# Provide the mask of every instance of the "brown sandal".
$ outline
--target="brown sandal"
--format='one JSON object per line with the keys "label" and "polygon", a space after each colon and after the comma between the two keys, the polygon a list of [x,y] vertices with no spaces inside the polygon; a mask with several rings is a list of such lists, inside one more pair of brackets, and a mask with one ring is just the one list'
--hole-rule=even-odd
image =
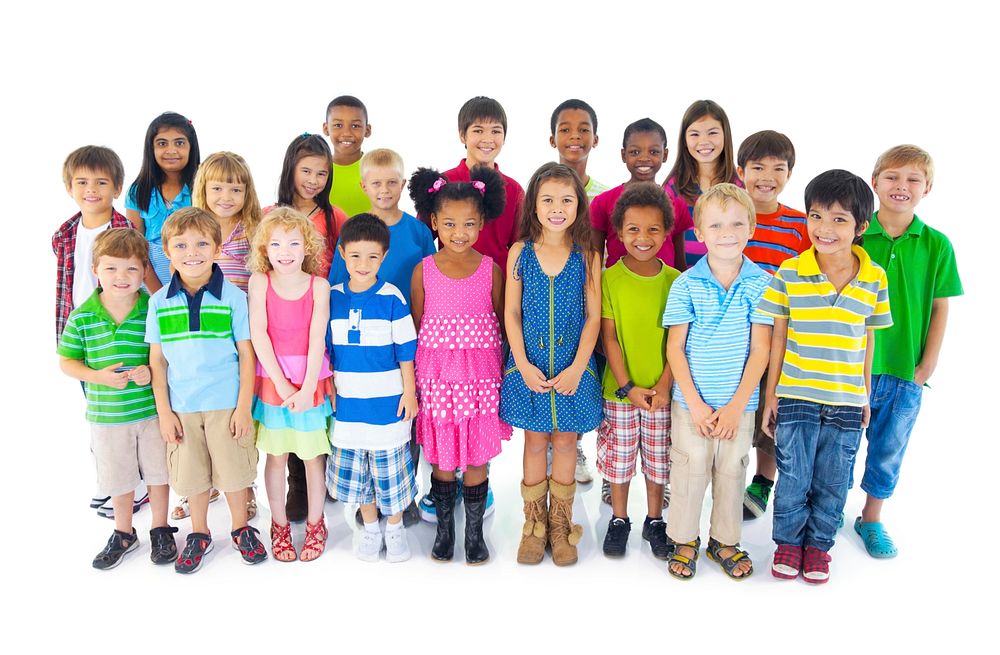
{"label": "brown sandal", "polygon": [[[170,517],[173,520],[182,520],[190,516],[190,510],[187,496],[183,496],[179,498],[178,504],[172,511]],[[217,501],[220,496],[220,492],[213,487],[210,492],[209,503]]]}
{"label": "brown sandal", "polygon": [[[328,535],[328,531],[325,522],[325,517],[321,517],[317,523],[306,523],[305,541],[300,556],[300,561],[313,561],[319,558],[324,551]],[[306,557],[307,552],[311,555]]]}
{"label": "brown sandal", "polygon": [[272,520],[271,524],[270,533],[272,545],[272,555],[276,561],[288,562],[295,561],[298,557],[294,548],[291,537],[290,524],[282,526]]}

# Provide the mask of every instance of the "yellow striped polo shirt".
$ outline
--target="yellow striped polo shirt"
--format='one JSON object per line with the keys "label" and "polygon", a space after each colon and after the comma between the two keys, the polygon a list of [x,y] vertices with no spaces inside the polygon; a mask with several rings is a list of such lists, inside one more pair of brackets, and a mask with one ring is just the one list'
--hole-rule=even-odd
{"label": "yellow striped polo shirt", "polygon": [[823,404],[861,406],[868,403],[864,377],[864,367],[868,330],[892,326],[886,273],[856,244],[851,251],[860,263],[858,274],[839,294],[819,268],[814,247],[783,263],[772,279],[758,306],[760,312],[788,320],[787,345],[777,389],[778,397],[802,399]]}

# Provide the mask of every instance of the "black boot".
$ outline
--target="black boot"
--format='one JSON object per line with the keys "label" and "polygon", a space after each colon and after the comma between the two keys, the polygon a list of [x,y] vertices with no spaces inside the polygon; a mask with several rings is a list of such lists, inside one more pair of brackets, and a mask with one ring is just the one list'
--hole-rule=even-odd
{"label": "black boot", "polygon": [[431,552],[433,559],[440,561],[450,561],[453,557],[455,539],[454,518],[454,509],[457,493],[457,482],[436,480],[432,475],[431,480],[431,495],[435,503],[437,522],[437,529],[435,541]]}
{"label": "black boot", "polygon": [[463,497],[465,505],[466,520],[465,527],[465,557],[468,564],[480,564],[486,562],[490,556],[483,535],[483,524],[488,492],[488,479],[475,486],[463,486]]}
{"label": "black boot", "polygon": [[287,459],[288,479],[288,487],[285,507],[287,520],[291,522],[301,522],[306,520],[308,511],[308,499],[304,463],[293,453],[289,453]]}

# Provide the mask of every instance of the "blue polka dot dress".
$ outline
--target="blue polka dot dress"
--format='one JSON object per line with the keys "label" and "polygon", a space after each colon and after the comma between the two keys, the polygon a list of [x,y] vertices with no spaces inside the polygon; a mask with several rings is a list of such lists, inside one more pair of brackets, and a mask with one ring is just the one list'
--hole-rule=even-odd
{"label": "blue polka dot dress", "polygon": [[[531,242],[527,241],[515,266],[522,283],[522,325],[526,354],[529,361],[551,379],[571,364],[576,355],[585,321],[585,284],[595,282],[586,280],[586,267],[582,252],[575,246],[561,273],[551,278],[541,269]],[[602,415],[601,391],[593,354],[573,396],[562,395],[553,390],[537,394],[527,388],[511,354],[505,366],[500,403],[500,418],[507,423],[526,430],[541,432],[587,432],[596,429]]]}

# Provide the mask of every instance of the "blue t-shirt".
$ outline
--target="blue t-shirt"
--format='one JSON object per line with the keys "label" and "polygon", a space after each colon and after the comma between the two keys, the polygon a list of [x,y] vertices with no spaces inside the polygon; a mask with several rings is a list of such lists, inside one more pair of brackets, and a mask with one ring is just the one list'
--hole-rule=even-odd
{"label": "blue t-shirt", "polygon": [[[390,248],[378,272],[378,278],[392,284],[402,293],[409,306],[412,275],[415,267],[425,257],[435,253],[433,237],[429,228],[422,222],[413,216],[404,212],[401,218],[395,225],[389,226],[390,236]],[[330,286],[349,281],[349,276],[338,246],[335,252],[329,275]]]}
{"label": "blue t-shirt", "polygon": [[160,189],[154,188],[151,194],[148,209],[144,211],[140,211],[136,197],[136,184],[130,187],[125,203],[126,209],[137,211],[145,224],[145,237],[149,243],[149,254],[151,264],[162,285],[168,285],[171,279],[170,264],[162,247],[161,233],[162,227],[168,217],[177,210],[192,206],[192,199],[189,187],[185,184],[178,195],[174,198],[169,207],[163,198]]}

